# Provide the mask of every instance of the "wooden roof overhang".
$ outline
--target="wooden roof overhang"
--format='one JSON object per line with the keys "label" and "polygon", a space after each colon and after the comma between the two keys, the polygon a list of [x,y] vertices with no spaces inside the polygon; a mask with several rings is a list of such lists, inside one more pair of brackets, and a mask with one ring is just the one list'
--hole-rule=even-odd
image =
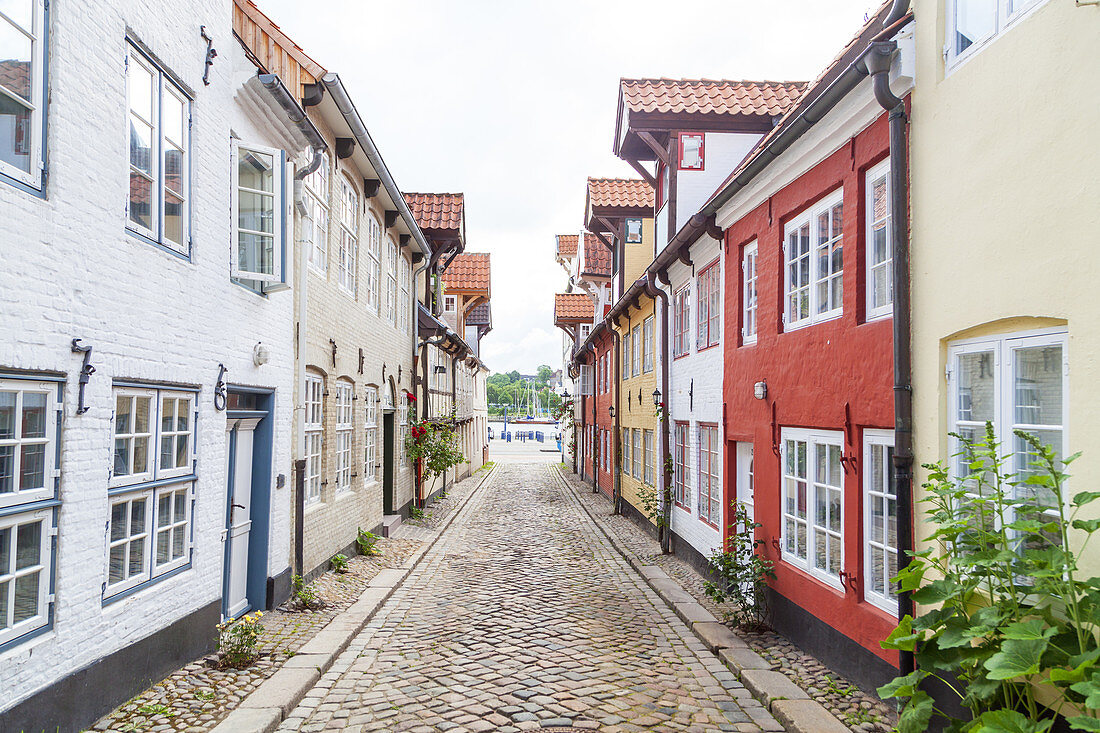
{"label": "wooden roof overhang", "polygon": [[626,110],[621,94],[613,152],[619,157],[628,161],[660,161],[666,163],[664,151],[668,149],[669,137],[673,132],[716,132],[766,134],[782,116],[763,114],[756,115],[712,113],[657,113]]}

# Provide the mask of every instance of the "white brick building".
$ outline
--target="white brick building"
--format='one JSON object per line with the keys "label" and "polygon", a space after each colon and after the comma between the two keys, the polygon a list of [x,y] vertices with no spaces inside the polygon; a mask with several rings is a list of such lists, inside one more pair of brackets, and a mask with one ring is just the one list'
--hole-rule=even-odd
{"label": "white brick building", "polygon": [[[26,89],[33,114],[0,113],[0,307],[5,317],[0,343],[0,589],[0,663],[5,694],[0,702],[0,730],[76,729],[168,671],[212,648],[215,625],[228,610],[267,607],[285,597],[289,585],[290,485],[294,374],[292,259],[286,254],[294,162],[309,160],[308,128],[295,125],[284,107],[286,89],[269,77],[264,85],[232,33],[231,5],[219,0],[191,0],[170,5],[124,0],[45,5],[38,0],[29,19],[0,17],[0,25],[23,23],[34,43]],[[81,385],[82,353],[72,352],[77,338],[94,370]],[[218,53],[210,67],[203,29]],[[39,152],[49,175],[36,175]]]}

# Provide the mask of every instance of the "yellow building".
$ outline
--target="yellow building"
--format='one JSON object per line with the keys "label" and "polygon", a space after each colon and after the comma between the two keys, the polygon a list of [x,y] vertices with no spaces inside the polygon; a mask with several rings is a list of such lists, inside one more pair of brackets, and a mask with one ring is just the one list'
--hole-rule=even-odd
{"label": "yellow building", "polygon": [[[1096,47],[1100,34],[1100,7],[1066,0],[997,3],[940,0],[916,3],[917,83],[912,96],[911,159],[914,447],[918,464],[943,459],[956,451],[948,432],[980,432],[987,420],[993,423],[1006,452],[1019,449],[1011,430],[1024,428],[1067,453],[1085,451],[1073,466],[1072,491],[1100,487],[1100,412],[1095,409],[1100,393],[1100,303],[1096,279],[1100,254],[1100,162],[1096,113],[1100,92]],[[918,505],[916,539],[930,534]],[[1084,564],[1090,573],[1100,572],[1095,553]],[[1017,452],[1013,471],[1027,459]]]}

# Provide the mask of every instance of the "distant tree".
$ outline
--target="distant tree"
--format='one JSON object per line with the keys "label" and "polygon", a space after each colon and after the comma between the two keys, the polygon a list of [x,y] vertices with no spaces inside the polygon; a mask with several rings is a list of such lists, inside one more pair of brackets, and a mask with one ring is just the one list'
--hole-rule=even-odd
{"label": "distant tree", "polygon": [[520,380],[521,376],[519,372],[514,370],[506,374],[512,383],[516,382]]}

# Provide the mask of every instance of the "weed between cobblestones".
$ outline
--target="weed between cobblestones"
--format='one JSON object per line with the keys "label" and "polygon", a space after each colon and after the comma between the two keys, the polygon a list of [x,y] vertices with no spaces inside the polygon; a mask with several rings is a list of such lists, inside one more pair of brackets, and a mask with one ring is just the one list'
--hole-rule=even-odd
{"label": "weed between cobblestones", "polygon": [[[894,729],[897,717],[892,706],[864,692],[827,668],[815,658],[805,653],[786,638],[773,631],[744,631],[727,625],[755,651],[844,723],[855,733],[888,733]],[[591,492],[589,487],[563,467],[562,474],[575,490],[576,497],[594,511],[604,526],[623,542],[630,552],[647,563],[659,566],[699,602],[718,618],[726,618],[733,610],[729,604],[716,604],[705,592],[706,579],[691,566],[677,557],[663,554],[657,541],[645,533],[629,518],[610,514],[611,504],[602,496]]]}

